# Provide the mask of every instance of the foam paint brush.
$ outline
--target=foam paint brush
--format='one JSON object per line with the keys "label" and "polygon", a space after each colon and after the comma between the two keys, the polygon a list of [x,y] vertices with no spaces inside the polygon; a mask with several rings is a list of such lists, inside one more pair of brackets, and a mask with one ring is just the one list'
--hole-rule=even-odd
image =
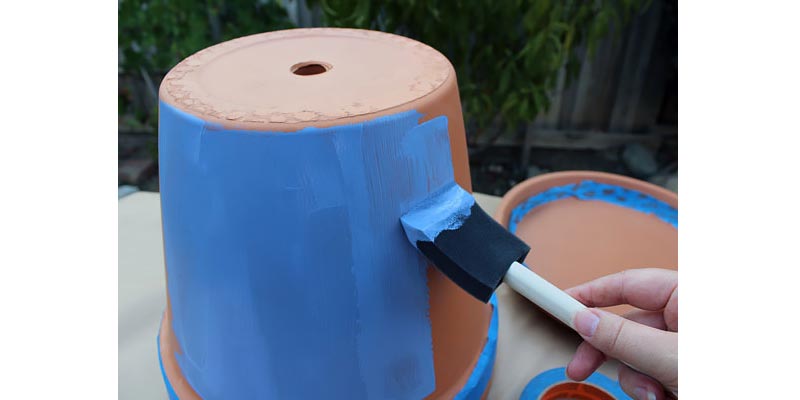
{"label": "foam paint brush", "polygon": [[[400,218],[408,240],[452,281],[479,300],[487,302],[500,283],[504,282],[517,292],[574,330],[574,316],[587,307],[522,264],[530,249],[526,244],[487,215],[476,202],[473,196],[455,183],[451,183],[415,205]],[[638,371],[627,362],[619,361]]]}
{"label": "foam paint brush", "polygon": [[575,313],[587,307],[535,273],[521,263],[531,248],[495,221],[480,208],[472,195],[454,183],[437,191],[413,207],[400,218],[408,240],[452,281],[479,300],[487,302],[501,282],[505,282],[516,291],[573,329]]}

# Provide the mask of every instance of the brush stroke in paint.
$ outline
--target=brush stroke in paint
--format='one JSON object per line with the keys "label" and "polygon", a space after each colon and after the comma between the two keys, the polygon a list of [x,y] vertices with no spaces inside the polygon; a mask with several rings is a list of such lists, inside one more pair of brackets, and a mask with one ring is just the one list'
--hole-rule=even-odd
{"label": "brush stroke in paint", "polygon": [[627,208],[649,215],[653,215],[678,229],[678,211],[666,203],[646,194],[631,189],[589,180],[585,180],[579,183],[553,187],[531,197],[517,206],[512,210],[509,222],[509,231],[514,233],[518,224],[530,211],[539,206],[565,198],[575,198],[581,200],[590,200],[601,201]]}
{"label": "brush stroke in paint", "polygon": [[472,195],[454,182],[443,188],[413,207],[409,212],[400,218],[407,237],[412,244],[421,241],[434,242],[435,238],[444,230],[457,230],[470,215],[472,206],[475,202]]}
{"label": "brush stroke in paint", "polygon": [[291,133],[224,130],[162,102],[160,108],[159,161],[165,253],[174,332],[182,351],[175,354],[183,375],[198,394],[207,399],[236,398],[412,399],[425,397],[435,388],[425,260],[405,239],[399,219],[410,207],[453,181],[446,117],[441,116],[420,124],[421,113],[410,111],[357,124],[322,129],[310,128]]}

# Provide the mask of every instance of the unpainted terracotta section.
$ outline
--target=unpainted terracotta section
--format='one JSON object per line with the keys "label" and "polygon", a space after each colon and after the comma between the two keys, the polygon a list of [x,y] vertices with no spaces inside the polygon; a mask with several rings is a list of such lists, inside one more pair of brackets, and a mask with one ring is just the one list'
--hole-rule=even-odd
{"label": "unpainted terracotta section", "polygon": [[182,354],[182,351],[172,329],[172,318],[169,297],[167,294],[167,307],[162,319],[158,337],[160,348],[160,355],[165,374],[178,398],[185,400],[202,400],[184,377],[177,362],[176,354]]}
{"label": "unpainted terracotta section", "polygon": [[[428,273],[428,281],[431,325],[434,356],[434,364],[436,388],[426,399],[451,399],[464,387],[478,360],[485,344],[492,314],[492,307],[475,299],[451,281],[433,266],[429,264]],[[455,72],[437,90],[402,107],[419,111],[423,116],[420,123],[442,115],[447,116],[451,151],[455,181],[462,187],[471,192],[471,185],[465,129]]]}
{"label": "unpainted terracotta section", "polygon": [[[333,28],[310,28],[270,32],[239,38],[204,49],[182,61],[166,75],[160,89],[160,98],[173,106],[230,129],[273,131],[294,131],[310,126],[322,127],[359,122],[413,108],[403,106],[435,91],[448,79],[454,79],[454,70],[446,58],[431,47],[401,36],[373,31]],[[323,64],[327,71],[308,75],[294,74],[297,65]]]}

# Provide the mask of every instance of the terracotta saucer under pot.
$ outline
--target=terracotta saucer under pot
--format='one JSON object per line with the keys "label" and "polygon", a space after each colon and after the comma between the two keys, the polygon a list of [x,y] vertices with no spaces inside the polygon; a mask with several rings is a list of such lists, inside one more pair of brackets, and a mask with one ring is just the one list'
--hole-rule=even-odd
{"label": "terracotta saucer under pot", "polygon": [[[678,270],[677,194],[649,183],[615,174],[585,171],[567,171],[541,175],[527,180],[513,187],[503,198],[494,216],[497,220],[532,247],[525,263],[534,271],[560,288],[565,289],[593,279],[627,269],[653,267]],[[617,306],[608,309],[618,313],[629,311],[631,306]]]}

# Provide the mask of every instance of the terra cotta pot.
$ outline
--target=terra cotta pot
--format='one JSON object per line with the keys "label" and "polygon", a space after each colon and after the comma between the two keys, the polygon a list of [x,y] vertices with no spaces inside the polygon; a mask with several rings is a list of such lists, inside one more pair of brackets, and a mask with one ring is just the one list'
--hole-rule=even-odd
{"label": "terra cotta pot", "polygon": [[475,300],[425,263],[402,234],[399,218],[408,207],[450,178],[470,190],[465,134],[454,68],[442,54],[425,45],[397,35],[351,29],[299,29],[252,35],[212,46],[183,60],[168,73],[160,88],[159,161],[168,299],[159,337],[160,355],[170,395],[181,399],[250,397],[295,398],[451,398],[470,389],[472,397],[484,394],[494,357],[480,357],[495,346],[490,330],[494,307]]}

